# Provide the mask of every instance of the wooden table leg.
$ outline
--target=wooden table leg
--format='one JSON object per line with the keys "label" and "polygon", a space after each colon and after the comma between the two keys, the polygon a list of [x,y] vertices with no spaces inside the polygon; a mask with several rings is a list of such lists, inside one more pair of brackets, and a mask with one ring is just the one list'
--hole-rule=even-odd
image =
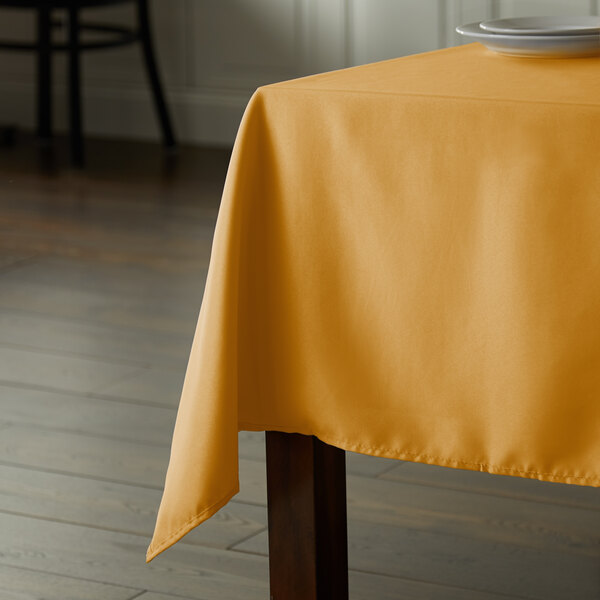
{"label": "wooden table leg", "polygon": [[312,436],[266,431],[270,578],[271,600],[348,600],[348,575],[345,461],[345,451],[324,443]]}

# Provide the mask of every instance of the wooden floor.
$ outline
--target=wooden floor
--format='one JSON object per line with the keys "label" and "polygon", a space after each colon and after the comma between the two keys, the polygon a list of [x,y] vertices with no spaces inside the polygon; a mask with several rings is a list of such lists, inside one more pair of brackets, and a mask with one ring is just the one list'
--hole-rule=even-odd
{"label": "wooden floor", "polygon": [[[63,151],[44,155],[29,139],[20,139],[15,149],[0,149],[0,600],[176,600],[265,600],[268,596],[264,447],[262,434],[241,433],[241,492],[223,510],[149,565],[143,563],[161,494],[175,413],[207,270],[212,234],[229,153],[187,148],[167,161],[154,145],[90,142],[89,167],[80,173],[67,169]],[[349,455],[348,475],[351,597],[355,600],[492,600],[497,599],[600,600],[600,490],[539,482]]]}

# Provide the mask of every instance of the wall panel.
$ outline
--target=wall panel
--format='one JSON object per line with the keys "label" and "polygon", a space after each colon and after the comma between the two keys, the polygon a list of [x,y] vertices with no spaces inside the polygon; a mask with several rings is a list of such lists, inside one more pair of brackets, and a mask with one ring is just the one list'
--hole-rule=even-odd
{"label": "wall panel", "polygon": [[595,14],[596,6],[596,2],[587,0],[496,0],[498,5],[498,12],[500,17],[526,16],[537,15],[584,15]]}
{"label": "wall panel", "polygon": [[442,46],[442,22],[445,17],[444,11],[440,9],[440,3],[436,0],[350,0],[349,5],[349,24],[350,64],[361,64],[414,53],[436,49]]}

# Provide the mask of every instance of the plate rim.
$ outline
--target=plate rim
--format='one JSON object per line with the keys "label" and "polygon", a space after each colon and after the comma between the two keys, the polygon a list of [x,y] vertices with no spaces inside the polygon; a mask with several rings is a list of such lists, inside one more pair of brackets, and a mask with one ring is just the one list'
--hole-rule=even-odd
{"label": "plate rim", "polygon": [[481,29],[480,22],[467,23],[469,24],[460,25],[455,28],[456,32],[462,35],[487,39],[495,39],[500,40],[505,39],[508,41],[543,41],[554,42],[562,40],[567,41],[597,41],[600,45],[600,30],[594,34],[549,35],[518,35],[500,34],[491,32]]}
{"label": "plate rim", "polygon": [[[570,35],[568,36],[594,35],[600,32],[600,15],[583,15],[563,16],[539,15],[537,16],[511,17],[484,20],[479,23],[480,28],[487,32],[492,33],[506,35],[526,35],[551,36]],[[570,19],[575,20],[577,19],[595,21],[595,25],[577,27],[573,25],[566,25],[561,29],[560,27],[548,28],[545,32],[543,28],[526,28],[518,29],[507,27],[498,27],[493,25],[513,21],[533,21],[537,19],[542,20],[553,20]]]}

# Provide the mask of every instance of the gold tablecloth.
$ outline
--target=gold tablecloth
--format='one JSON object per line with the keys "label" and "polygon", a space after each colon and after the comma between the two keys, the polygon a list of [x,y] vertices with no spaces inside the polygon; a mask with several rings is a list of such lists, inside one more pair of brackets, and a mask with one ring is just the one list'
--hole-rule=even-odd
{"label": "gold tablecloth", "polygon": [[237,430],[274,430],[315,435],[329,444],[363,453],[439,465],[590,486],[600,486],[600,59],[519,59],[502,57],[473,44],[265,86],[255,93],[243,118],[229,169],[215,236],[209,275],[178,414],[164,494],[148,559],[153,558],[223,506],[238,491]]}

